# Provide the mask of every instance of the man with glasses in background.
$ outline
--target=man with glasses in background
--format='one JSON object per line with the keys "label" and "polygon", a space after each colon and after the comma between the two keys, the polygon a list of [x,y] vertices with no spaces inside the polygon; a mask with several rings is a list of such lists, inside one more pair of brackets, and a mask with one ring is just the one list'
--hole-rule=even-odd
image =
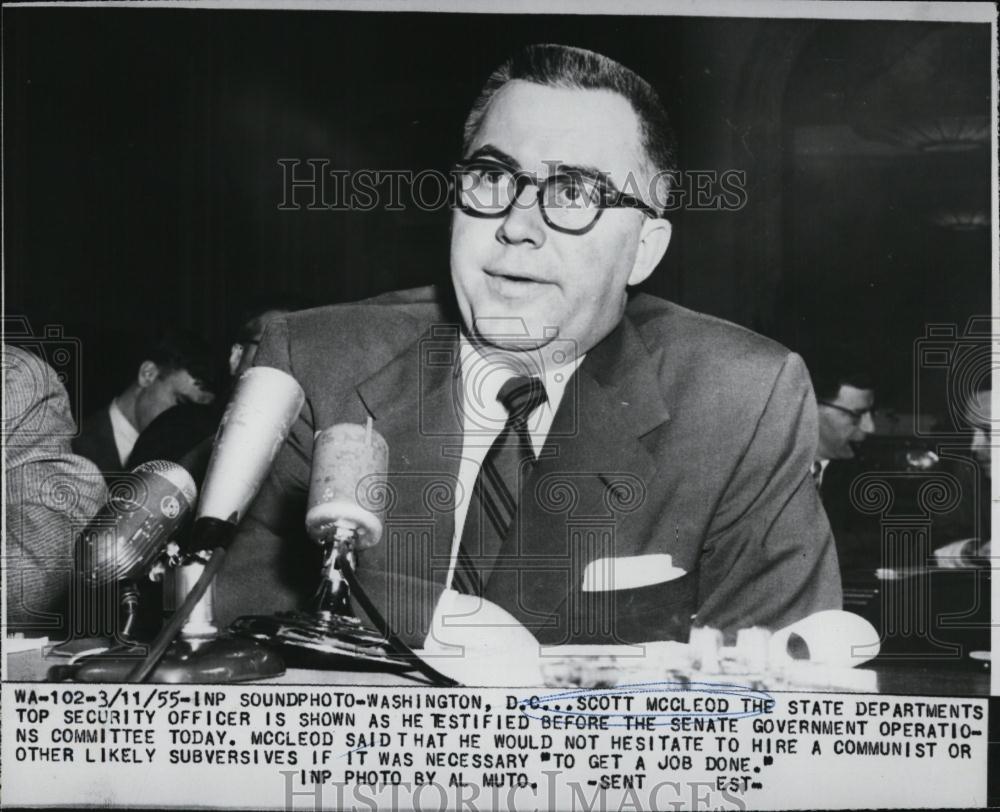
{"label": "man with glasses in background", "polygon": [[451,232],[452,293],[426,289],[293,314],[271,322],[255,363],[289,370],[306,390],[306,404],[230,552],[219,579],[216,606],[220,619],[305,607],[320,575],[319,549],[302,532],[315,433],[339,422],[373,423],[389,447],[387,516],[380,543],[357,552],[358,577],[366,593],[408,644],[419,646],[451,605],[469,606],[468,596],[504,610],[544,644],[687,640],[692,626],[717,627],[732,641],[739,629],[754,626],[779,628],[818,610],[841,607],[841,591],[833,540],[809,473],[817,438],[817,409],[802,360],[781,346],[740,327],[628,290],[650,276],[667,249],[672,225],[662,217],[675,168],[673,140],[662,104],[648,82],[603,55],[556,44],[525,47],[491,75],[465,122],[463,158],[453,169],[456,197]]}
{"label": "man with glasses in background", "polygon": [[871,375],[852,349],[842,346],[833,346],[809,358],[809,368],[818,405],[818,440],[815,459],[812,464],[811,473],[834,532],[842,577],[850,579],[856,571],[867,577],[883,566],[877,524],[869,515],[858,511],[851,500],[850,490],[853,481],[863,470],[857,457],[857,447],[875,431],[873,415],[875,400],[875,390]]}
{"label": "man with glasses in background", "polygon": [[810,368],[818,405],[819,419],[819,432],[816,458],[813,465],[813,475],[820,487],[827,466],[833,460],[847,460],[855,457],[855,445],[859,444],[875,431],[873,412],[875,401],[875,390],[869,374],[865,371],[849,364],[839,354],[828,362],[818,364]]}

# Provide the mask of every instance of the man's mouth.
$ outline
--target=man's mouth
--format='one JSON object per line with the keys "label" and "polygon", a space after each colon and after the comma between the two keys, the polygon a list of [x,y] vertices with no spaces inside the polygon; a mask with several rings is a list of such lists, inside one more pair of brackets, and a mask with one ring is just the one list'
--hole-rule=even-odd
{"label": "man's mouth", "polygon": [[533,277],[515,272],[511,272],[486,269],[485,272],[490,278],[516,283],[540,283],[540,280]]}

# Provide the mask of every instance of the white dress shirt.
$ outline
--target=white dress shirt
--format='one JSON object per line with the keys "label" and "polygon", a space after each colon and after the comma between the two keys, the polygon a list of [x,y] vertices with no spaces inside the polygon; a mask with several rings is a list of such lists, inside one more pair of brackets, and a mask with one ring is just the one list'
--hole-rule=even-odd
{"label": "white dress shirt", "polygon": [[831,460],[819,458],[813,463],[811,472],[817,488],[821,488],[825,471]]}
{"label": "white dress shirt", "polygon": [[122,466],[126,464],[140,433],[125,416],[118,406],[117,401],[113,400],[109,407],[109,411],[114,439],[120,462]]}

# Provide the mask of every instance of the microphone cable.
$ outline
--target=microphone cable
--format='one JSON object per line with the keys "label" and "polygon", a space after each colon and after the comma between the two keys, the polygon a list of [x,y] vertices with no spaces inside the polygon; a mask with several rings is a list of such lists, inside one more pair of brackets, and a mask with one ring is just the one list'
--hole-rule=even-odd
{"label": "microphone cable", "polygon": [[143,683],[156,666],[190,616],[194,608],[204,595],[216,574],[221,567],[226,557],[226,547],[218,546],[213,549],[203,571],[181,605],[174,613],[156,637],[146,658],[135,666],[126,679],[126,683]]}
{"label": "microphone cable", "polygon": [[351,590],[351,597],[356,598],[366,613],[386,640],[395,654],[409,662],[435,685],[439,687],[457,687],[460,683],[436,670],[418,655],[394,633],[375,606],[368,598],[356,576],[346,556],[342,556],[338,564]]}

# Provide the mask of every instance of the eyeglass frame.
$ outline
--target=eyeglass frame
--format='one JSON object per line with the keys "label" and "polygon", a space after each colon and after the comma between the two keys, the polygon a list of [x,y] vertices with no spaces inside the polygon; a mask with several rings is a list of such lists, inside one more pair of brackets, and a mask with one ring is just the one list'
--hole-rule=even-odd
{"label": "eyeglass frame", "polygon": [[873,418],[875,410],[874,405],[862,411],[855,410],[838,404],[823,400],[817,400],[817,404],[829,407],[851,416],[855,424],[860,424],[866,415]]}
{"label": "eyeglass frame", "polygon": [[[533,185],[538,189],[535,201],[546,225],[557,232],[580,236],[592,231],[606,208],[634,208],[653,219],[661,217],[656,210],[636,197],[614,187],[605,173],[593,174],[578,168],[556,172],[540,180],[536,174],[500,161],[480,158],[458,160],[451,168],[452,181],[455,185],[456,205],[459,209],[470,216],[485,219],[498,219],[508,216],[527,185]],[[554,223],[547,214],[544,195],[550,184],[559,177],[582,178],[595,182],[600,199],[597,203],[594,218],[587,226],[579,229],[568,228]],[[488,213],[462,204],[463,193],[456,182],[457,175],[475,167],[488,167],[492,166],[509,172],[514,182],[514,194],[506,207],[496,212]]]}

